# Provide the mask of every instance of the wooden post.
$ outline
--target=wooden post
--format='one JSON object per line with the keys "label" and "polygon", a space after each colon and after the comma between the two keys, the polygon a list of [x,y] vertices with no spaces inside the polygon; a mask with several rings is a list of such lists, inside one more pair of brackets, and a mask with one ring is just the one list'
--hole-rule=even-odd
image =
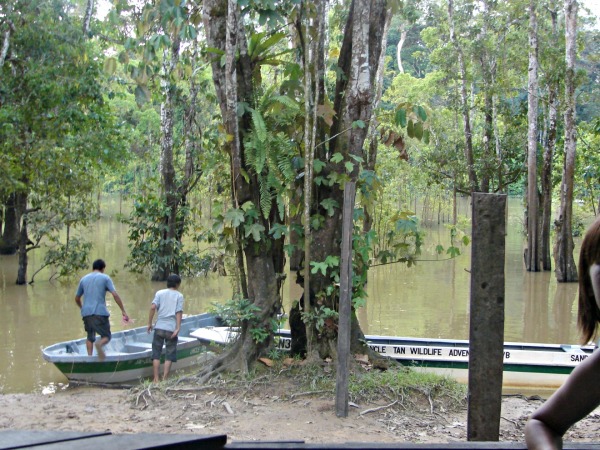
{"label": "wooden post", "polygon": [[467,440],[472,441],[499,441],[503,367],[505,284],[505,275],[506,195],[474,193],[472,197],[472,247],[471,270],[470,315],[470,350],[469,355]]}
{"label": "wooden post", "polygon": [[352,242],[353,216],[356,186],[354,182],[346,182],[344,192],[343,215],[340,268],[340,292],[337,355],[338,360],[336,382],[336,417],[348,417],[348,381],[351,327],[351,301],[352,279]]}

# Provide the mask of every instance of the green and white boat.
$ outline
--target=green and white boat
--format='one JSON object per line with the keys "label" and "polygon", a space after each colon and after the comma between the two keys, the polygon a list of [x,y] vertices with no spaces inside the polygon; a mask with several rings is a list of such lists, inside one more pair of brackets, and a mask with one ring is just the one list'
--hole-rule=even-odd
{"label": "green and white boat", "polygon": [[[575,367],[593,353],[595,346],[590,346],[506,342],[504,346],[503,363],[503,387],[520,389],[525,388],[535,388],[554,389],[560,386]],[[372,350],[403,365],[412,367],[416,370],[450,376],[463,384],[468,382],[469,340],[436,339],[366,335],[365,339]],[[192,335],[205,342],[211,342],[222,344],[229,342],[236,337],[236,330],[223,327],[209,327],[196,330]],[[291,348],[291,338],[289,330],[279,330],[278,348],[285,351]]]}
{"label": "green and white boat", "polygon": [[[596,346],[505,342],[503,348],[503,388],[544,388],[553,389],[558,388],[577,365],[591,355]],[[402,364],[423,371],[447,375],[463,383],[468,382],[469,340],[412,338],[397,338],[382,336],[365,336],[371,349]]]}
{"label": "green and white boat", "polygon": [[[122,383],[129,382],[152,376],[152,333],[147,333],[147,327],[140,327],[113,333],[111,341],[105,346],[106,358],[100,362],[97,355],[87,356],[86,338],[58,343],[42,349],[43,358],[52,363],[66,376],[69,381],[84,383]],[[213,314],[206,313],[198,315],[194,315],[183,318],[177,346],[177,362],[172,365],[172,371],[200,365],[209,358],[213,356],[207,345],[189,334],[200,328],[206,327],[223,326],[221,320]],[[164,348],[162,359],[164,363]]]}

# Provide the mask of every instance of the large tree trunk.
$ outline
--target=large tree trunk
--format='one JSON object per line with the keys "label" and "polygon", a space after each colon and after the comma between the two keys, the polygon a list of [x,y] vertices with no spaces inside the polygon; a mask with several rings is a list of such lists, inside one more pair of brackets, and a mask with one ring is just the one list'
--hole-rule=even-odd
{"label": "large tree trunk", "polygon": [[[325,170],[329,172],[345,173],[343,162],[354,162],[351,156],[357,156],[366,161],[364,143],[369,127],[352,127],[353,123],[360,121],[368,125],[372,118],[377,72],[385,36],[387,16],[390,12],[384,0],[354,0],[351,5],[344,33],[344,37],[338,63],[340,71],[336,85],[334,107],[336,114],[331,130],[330,149],[319,148],[319,159],[327,161],[326,153],[332,154],[341,153],[345,160],[339,164],[329,163]],[[320,186],[316,187],[318,200],[331,199],[339,206],[332,215],[322,214],[326,217],[323,226],[313,232],[313,241],[311,247],[312,261],[324,262],[328,255],[340,255],[341,226],[343,198],[343,189],[339,186]],[[332,280],[329,275],[313,274],[314,291],[319,304],[337,311],[338,293],[326,294],[327,288],[332,286]],[[330,323],[321,330],[318,349],[320,357],[335,356],[335,344],[337,336],[337,328],[335,323]],[[361,348],[359,337],[362,333],[354,314],[351,325],[357,334],[352,339],[352,351]],[[358,169],[356,164],[350,175],[350,179],[355,180],[358,174]]]}
{"label": "large tree trunk", "polygon": [[467,71],[463,53],[459,42],[455,35],[453,14],[454,16],[453,0],[449,0],[448,5],[448,16],[450,31],[450,40],[454,47],[458,56],[459,68],[461,80],[461,102],[463,118],[463,123],[465,143],[465,149],[464,149],[469,181],[469,188],[470,192],[475,192],[479,190],[479,184],[475,168],[474,160],[471,125],[470,118],[470,108],[467,89]]}
{"label": "large tree trunk", "polygon": [[[242,132],[250,130],[250,121],[246,114],[238,120],[237,105],[244,100],[251,104],[254,96],[252,77],[254,67],[248,54],[244,30],[238,3],[225,0],[205,0],[204,5],[204,22],[209,47],[218,48],[225,56],[225,64],[221,64],[221,55],[212,60],[213,79],[226,131],[231,138],[228,143],[231,168],[232,197],[234,206],[238,207],[251,200],[255,205],[260,204],[260,189],[256,176],[243,177],[243,172],[252,173],[244,166]],[[246,260],[248,300],[258,308],[252,321],[243,321],[240,339],[232,348],[205,368],[205,373],[226,369],[237,369],[246,370],[255,360],[258,355],[270,345],[270,338],[261,342],[257,342],[250,330],[259,328],[266,332],[271,332],[271,320],[281,307],[280,290],[282,279],[279,275],[284,271],[283,239],[271,239],[258,242],[242,241],[242,248]],[[275,216],[265,219],[260,215],[261,223],[267,231]],[[277,208],[272,208],[272,214],[276,214]]]}
{"label": "large tree trunk", "polygon": [[[544,160],[541,179],[542,189],[542,202],[541,241],[540,243],[541,247],[542,269],[548,271],[552,269],[551,245],[550,240],[552,224],[552,177],[553,161],[557,138],[557,121],[559,104],[558,97],[559,88],[557,80],[551,80],[548,89],[548,112],[547,135],[545,142]],[[550,11],[552,19],[552,34],[554,46],[558,46],[558,35],[557,12],[553,10]]]}
{"label": "large tree trunk", "polygon": [[558,282],[569,282],[578,281],[577,268],[573,257],[574,245],[572,234],[572,210],[574,187],[574,174],[576,153],[575,94],[575,73],[576,51],[577,19],[577,0],[565,0],[564,6],[565,10],[566,56],[565,97],[565,111],[564,115],[565,127],[565,154],[560,196],[560,210],[556,224],[557,228],[557,238],[555,248],[556,277]]}
{"label": "large tree trunk", "polygon": [[525,264],[527,271],[540,271],[539,241],[538,199],[537,178],[537,136],[538,98],[538,53],[536,0],[530,0],[529,11],[529,64],[528,95],[528,148],[527,167],[528,171],[527,186],[527,231],[528,245],[525,257]]}
{"label": "large tree trunk", "polygon": [[161,175],[163,195],[168,212],[164,219],[166,227],[163,233],[163,239],[165,243],[161,247],[163,264],[155,268],[152,277],[152,281],[165,281],[170,274],[179,272],[174,255],[175,249],[173,243],[177,237],[177,225],[176,220],[180,198],[179,197],[175,180],[175,171],[173,159],[173,142],[174,114],[176,87],[171,81],[171,74],[175,70],[179,57],[180,40],[176,36],[169,51],[165,50],[161,83],[165,97],[161,107],[161,153],[159,170]]}

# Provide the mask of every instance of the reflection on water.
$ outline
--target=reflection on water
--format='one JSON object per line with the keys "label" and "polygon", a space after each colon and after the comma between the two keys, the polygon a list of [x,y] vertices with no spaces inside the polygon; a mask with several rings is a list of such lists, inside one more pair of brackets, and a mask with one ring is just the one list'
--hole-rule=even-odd
{"label": "reflection on water", "polygon": [[[467,339],[469,327],[469,286],[470,248],[466,248],[461,256],[453,260],[436,259],[432,250],[441,240],[445,246],[446,233],[430,231],[421,262],[408,269],[403,263],[374,267],[369,276],[367,305],[357,313],[364,332],[370,334]],[[16,286],[17,256],[0,256],[0,355],[0,392],[28,392],[59,387],[67,381],[58,370],[42,359],[40,349],[53,343],[84,336],[80,313],[74,301],[78,278],[88,272],[84,271],[71,280],[48,282],[51,273],[46,269],[37,275],[33,286]],[[523,270],[523,248],[518,201],[511,201],[506,261],[506,289],[505,340],[556,343],[577,343],[576,316],[576,299],[577,287],[575,283],[557,285],[552,272],[530,274]],[[107,263],[106,273],[110,274],[131,318],[135,320],[134,327],[147,324],[148,310],[155,291],[164,287],[164,283],[151,282],[145,277],[128,273],[123,268],[127,252],[127,229],[106,211],[118,211],[117,201],[105,207],[105,217],[93,227],[94,247],[89,259],[103,258]],[[226,300],[232,294],[229,278],[210,276],[184,280],[181,287],[185,300],[185,312],[191,314],[205,312],[213,302]],[[107,301],[113,316],[111,321],[114,332],[128,327],[121,324],[119,310],[109,294]],[[300,297],[300,289],[288,283],[284,292],[284,305],[289,308],[290,300]],[[41,253],[32,251],[29,266],[32,274],[40,265]]]}

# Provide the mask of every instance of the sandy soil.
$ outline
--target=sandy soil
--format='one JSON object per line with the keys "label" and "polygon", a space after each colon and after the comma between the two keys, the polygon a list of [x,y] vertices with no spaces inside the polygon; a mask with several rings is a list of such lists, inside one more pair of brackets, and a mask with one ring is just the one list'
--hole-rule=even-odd
{"label": "sandy soil", "polygon": [[[290,392],[291,385],[248,390],[224,391],[220,389],[192,386],[177,385],[172,387],[152,386],[145,389],[123,390],[92,387],[76,387],[60,388],[49,394],[0,394],[0,429],[103,431],[109,431],[116,434],[154,432],[183,434],[192,433],[204,435],[226,434],[229,441],[300,440],[309,443],[390,442],[441,443],[466,440],[467,411],[465,406],[455,411],[447,411],[442,407],[431,408],[429,402],[413,402],[409,399],[393,404],[351,404],[348,418],[337,418],[335,412],[335,400],[331,393]],[[501,441],[523,441],[523,428],[529,414],[542,403],[541,399],[515,395],[502,398]],[[591,441],[600,442],[600,409],[573,427],[568,433],[565,440],[582,442]]]}

